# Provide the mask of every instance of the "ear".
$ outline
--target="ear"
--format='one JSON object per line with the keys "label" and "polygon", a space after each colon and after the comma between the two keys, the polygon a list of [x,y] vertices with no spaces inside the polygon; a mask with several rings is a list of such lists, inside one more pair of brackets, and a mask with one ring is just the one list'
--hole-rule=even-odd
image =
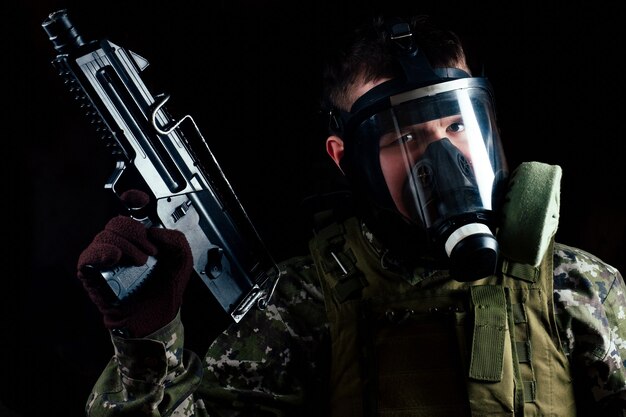
{"label": "ear", "polygon": [[332,135],[328,137],[326,141],[326,148],[327,152],[336,165],[341,169],[340,164],[340,160],[342,159],[344,152],[344,145],[343,141],[340,137]]}

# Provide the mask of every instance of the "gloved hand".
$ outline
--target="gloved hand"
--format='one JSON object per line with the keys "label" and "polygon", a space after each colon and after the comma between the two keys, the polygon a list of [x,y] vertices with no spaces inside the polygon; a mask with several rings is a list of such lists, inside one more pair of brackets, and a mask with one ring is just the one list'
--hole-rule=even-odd
{"label": "gloved hand", "polygon": [[[181,305],[183,294],[192,272],[193,262],[191,250],[184,234],[178,231],[152,227],[148,228],[133,218],[120,215],[111,219],[79,257],[77,268],[77,274],[89,296],[102,314],[105,327],[111,330],[119,330],[124,335],[130,337],[144,337],[169,323],[176,315]],[[115,297],[99,271],[119,266],[140,266],[146,263],[148,256],[153,256],[158,260],[150,275],[135,292],[121,302]],[[148,197],[142,191],[132,190],[121,196],[123,200],[138,197],[148,202]]]}

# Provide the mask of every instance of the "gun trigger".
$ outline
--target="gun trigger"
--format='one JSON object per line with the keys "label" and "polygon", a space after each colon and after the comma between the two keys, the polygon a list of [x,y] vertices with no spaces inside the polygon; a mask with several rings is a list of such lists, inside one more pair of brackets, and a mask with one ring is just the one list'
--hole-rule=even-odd
{"label": "gun trigger", "polygon": [[106,183],[104,188],[112,190],[116,196],[120,197],[120,196],[115,188],[116,185],[126,168],[126,163],[122,160],[118,160],[112,173]]}

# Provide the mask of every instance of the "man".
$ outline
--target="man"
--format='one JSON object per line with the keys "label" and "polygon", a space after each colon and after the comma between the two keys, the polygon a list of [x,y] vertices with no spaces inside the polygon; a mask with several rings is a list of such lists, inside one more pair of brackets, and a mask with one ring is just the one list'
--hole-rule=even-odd
{"label": "man", "polygon": [[[185,348],[179,308],[191,270],[190,248],[180,232],[148,228],[122,215],[111,220],[79,257],[78,275],[111,331],[116,354],[94,387],[87,404],[88,415],[323,415],[344,416],[587,415],[622,416],[626,399],[626,329],[623,318],[626,307],[623,278],[618,271],[588,253],[553,242],[558,216],[560,168],[538,163],[522,164],[509,174],[495,123],[491,88],[484,78],[471,77],[461,43],[454,33],[438,28],[426,18],[378,20],[362,30],[328,67],[325,81],[330,133],[326,143],[328,153],[351,184],[353,207],[319,214],[317,231],[310,241],[310,254],[280,263],[281,277],[266,309],[252,310],[215,339],[203,360]],[[121,264],[143,264],[149,254],[158,258],[156,271],[131,305],[111,304],[90,267],[107,268]],[[123,196],[127,199],[148,198],[133,190]]]}

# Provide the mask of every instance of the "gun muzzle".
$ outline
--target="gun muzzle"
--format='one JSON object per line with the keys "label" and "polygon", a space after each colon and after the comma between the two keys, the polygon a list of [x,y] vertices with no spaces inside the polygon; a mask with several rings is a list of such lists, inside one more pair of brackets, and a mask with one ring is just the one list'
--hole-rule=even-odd
{"label": "gun muzzle", "polygon": [[70,52],[70,50],[77,48],[84,44],[84,42],[76,29],[70,20],[67,14],[67,10],[64,9],[51,13],[48,17],[42,24],[43,29],[45,30],[56,51],[62,54]]}

